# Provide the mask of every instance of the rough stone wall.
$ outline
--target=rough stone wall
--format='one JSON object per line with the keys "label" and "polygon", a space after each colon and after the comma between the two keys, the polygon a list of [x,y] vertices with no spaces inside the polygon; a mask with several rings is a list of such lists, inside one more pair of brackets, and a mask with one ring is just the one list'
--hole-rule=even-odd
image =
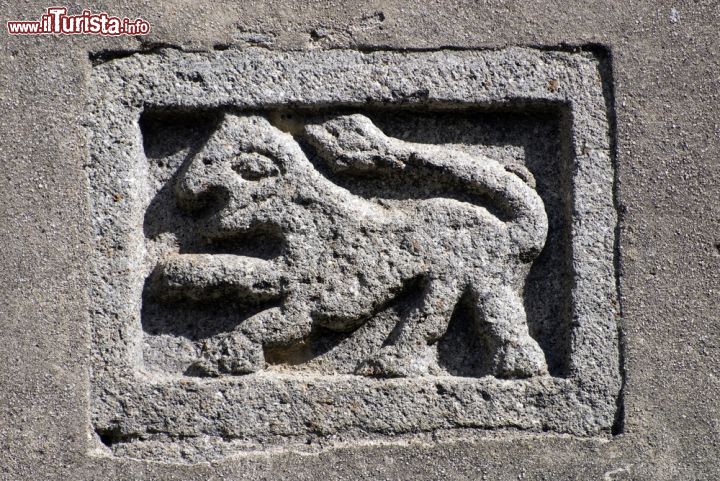
{"label": "rough stone wall", "polygon": [[[3,283],[0,309],[0,479],[715,479],[720,476],[718,388],[719,172],[717,139],[717,5],[601,2],[537,3],[424,2],[285,3],[280,2],[124,4],[93,4],[89,9],[149,20],[153,30],[146,37],[4,36],[0,46],[0,267]],[[35,19],[50,5],[17,1],[1,7],[3,19]]]}

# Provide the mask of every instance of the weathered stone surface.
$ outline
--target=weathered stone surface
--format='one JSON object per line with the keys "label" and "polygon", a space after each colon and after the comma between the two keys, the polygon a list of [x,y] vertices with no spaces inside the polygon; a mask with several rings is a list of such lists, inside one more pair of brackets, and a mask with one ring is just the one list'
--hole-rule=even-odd
{"label": "weathered stone surface", "polygon": [[[143,2],[131,1],[76,6],[147,19],[153,27],[146,37],[48,36],[0,36],[0,409],[0,480],[319,480],[439,480],[714,480],[719,478],[720,400],[720,319],[717,308],[720,256],[717,226],[720,221],[720,168],[718,66],[717,5],[712,2],[618,1],[508,2],[449,0],[441,2],[345,2],[335,1]],[[97,405],[90,380],[95,362],[90,310],[91,263],[96,257],[88,178],[88,102],[95,91],[94,67],[140,52],[156,54],[162,45],[200,55],[262,46],[269,53],[321,53],[338,50],[416,52],[501,50],[514,46],[535,46],[545,54],[593,52],[600,61],[615,173],[614,194],[618,215],[615,252],[622,387],[612,435],[580,435],[511,427],[453,427],[373,439],[366,431],[342,438],[319,434],[302,447],[283,442],[229,448],[217,437],[177,439],[123,454],[118,448],[136,443],[116,443],[114,453],[97,441],[93,417]],[[583,145],[573,145],[566,126],[571,117],[545,109],[449,110],[337,108],[323,103],[329,116],[361,113],[390,137],[416,143],[432,143],[496,160],[522,177],[521,164],[532,172],[549,221],[544,250],[533,262],[522,296],[529,330],[542,349],[552,379],[569,379],[572,348],[568,334],[578,326],[568,314],[575,285],[569,274],[584,243],[573,246],[566,230],[585,209],[566,206],[568,181],[576,171],[555,160],[565,149],[583,152]],[[219,108],[202,111],[149,112],[138,122],[146,133],[136,152],[147,157],[154,189],[168,183],[158,162],[181,162],[184,149],[210,138]],[[146,335],[141,323],[142,340],[131,368],[178,372],[186,365],[181,349],[150,349],[164,346],[160,334]],[[439,353],[477,352],[465,323],[453,322],[448,337],[438,342]],[[355,347],[347,345],[348,356],[338,356],[328,372],[318,363],[295,364],[288,376],[324,376],[339,368],[352,370]],[[49,6],[45,1],[1,2],[2,19],[34,19]],[[456,355],[442,381],[483,379],[485,368]],[[243,255],[268,259],[277,256],[276,243],[245,244]],[[169,198],[145,215],[167,218],[171,232],[187,211],[168,212]],[[284,104],[265,109],[229,109],[239,115],[261,115],[278,126],[270,111],[303,108]],[[217,378],[185,377],[192,381],[228,382],[260,375],[221,375]],[[228,249],[221,242],[212,252],[188,248],[185,252],[224,255]],[[539,377],[503,379],[508,389]],[[544,88],[561,93],[567,84],[550,79]],[[513,393],[489,401],[513,407]],[[430,376],[384,379],[390,383],[409,382]],[[166,339],[184,342],[175,325]],[[338,410],[334,405],[317,402],[318,412]],[[120,87],[108,90],[108,98],[119,97]],[[190,413],[178,402],[177,417]],[[451,407],[467,413],[458,399]],[[431,404],[426,391],[416,398]],[[127,72],[126,80],[144,75]]]}
{"label": "weathered stone surface", "polygon": [[[298,446],[309,442],[393,439],[424,432],[506,427],[589,436],[608,435],[615,421],[620,384],[615,310],[613,173],[607,113],[598,61],[593,55],[514,49],[496,51],[406,53],[342,51],[278,53],[255,49],[208,54],[165,51],[106,62],[94,68],[88,126],[91,159],[88,166],[96,238],[91,311],[93,330],[93,424],[100,440],[118,455],[195,462],[268,446]],[[539,145],[523,145],[540,121],[553,125]],[[495,142],[478,134],[481,128],[495,129]],[[501,129],[526,116],[508,132]]]}

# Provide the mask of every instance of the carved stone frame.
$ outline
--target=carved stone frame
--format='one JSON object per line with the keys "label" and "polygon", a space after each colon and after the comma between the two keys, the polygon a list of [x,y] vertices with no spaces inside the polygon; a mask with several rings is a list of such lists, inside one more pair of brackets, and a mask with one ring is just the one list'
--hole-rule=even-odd
{"label": "carved stone frame", "polygon": [[[200,437],[222,453],[302,444],[310,438],[345,440],[388,438],[425,432],[512,428],[586,436],[609,435],[617,419],[621,381],[619,345],[616,320],[618,313],[614,257],[616,216],[610,122],[599,61],[591,55],[526,49],[408,52],[338,50],[284,53],[253,49],[207,53],[187,53],[171,50],[114,60],[94,67],[90,84],[91,99],[87,119],[90,158],[88,167],[95,245],[92,261],[90,315],[93,336],[92,393],[92,424],[103,440],[119,453],[118,445],[132,445],[151,454],[154,445]],[[561,109],[566,120],[571,185],[572,329],[568,376],[523,380],[449,377],[379,380],[353,376],[301,376],[265,374],[218,379],[161,379],[142,372],[140,307],[143,277],[138,275],[143,249],[142,230],[144,170],[139,118],[146,108],[218,109],[257,110],[281,107],[365,106],[375,103],[421,107],[441,104],[446,108],[553,106]],[[408,416],[404,406],[387,402],[384,390],[402,391],[408,403],[426,405],[423,416]]]}

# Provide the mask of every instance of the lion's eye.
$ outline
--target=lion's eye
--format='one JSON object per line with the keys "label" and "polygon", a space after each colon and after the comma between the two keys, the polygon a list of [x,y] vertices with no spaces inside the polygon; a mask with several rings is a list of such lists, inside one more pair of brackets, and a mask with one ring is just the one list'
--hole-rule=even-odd
{"label": "lion's eye", "polygon": [[279,175],[280,171],[276,163],[270,158],[258,153],[242,153],[233,160],[232,166],[233,170],[239,174],[243,179],[251,181],[257,181],[269,177],[273,177]]}

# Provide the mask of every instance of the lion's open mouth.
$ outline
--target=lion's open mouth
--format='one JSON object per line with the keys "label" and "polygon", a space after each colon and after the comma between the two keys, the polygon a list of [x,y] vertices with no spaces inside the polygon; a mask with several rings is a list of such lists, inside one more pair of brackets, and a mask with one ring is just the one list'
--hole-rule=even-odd
{"label": "lion's open mouth", "polygon": [[216,229],[204,235],[204,242],[190,245],[180,249],[180,254],[224,254],[270,260],[281,256],[285,253],[287,244],[286,238],[278,225],[267,223],[255,223],[250,228],[242,229]]}

